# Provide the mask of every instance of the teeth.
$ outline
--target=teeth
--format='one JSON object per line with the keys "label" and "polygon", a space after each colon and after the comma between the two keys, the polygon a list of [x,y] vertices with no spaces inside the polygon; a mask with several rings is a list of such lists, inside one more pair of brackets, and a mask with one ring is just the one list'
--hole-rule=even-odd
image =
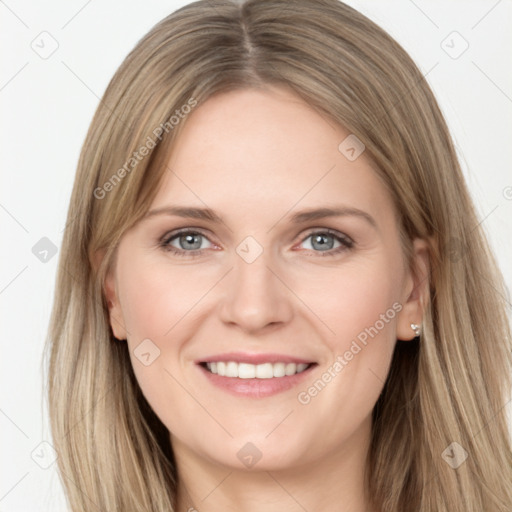
{"label": "teeth", "polygon": [[245,363],[238,363],[231,361],[227,362],[217,362],[205,363],[211,373],[218,374],[219,376],[234,377],[245,379],[257,378],[262,379],[267,379],[277,377],[290,376],[304,371],[309,365],[305,363],[296,364],[294,363],[265,363],[256,365]]}
{"label": "teeth", "polygon": [[238,365],[234,362],[229,362],[226,364],[225,371],[225,376],[230,377],[238,377],[239,375],[239,370]]}
{"label": "teeth", "polygon": [[[255,378],[256,376],[257,367],[255,365],[243,363],[239,363],[241,364],[237,364],[238,372],[238,377],[244,379]],[[258,367],[264,366],[266,365],[258,365]],[[260,374],[259,378],[262,378]],[[228,376],[230,375],[226,375],[224,376]]]}

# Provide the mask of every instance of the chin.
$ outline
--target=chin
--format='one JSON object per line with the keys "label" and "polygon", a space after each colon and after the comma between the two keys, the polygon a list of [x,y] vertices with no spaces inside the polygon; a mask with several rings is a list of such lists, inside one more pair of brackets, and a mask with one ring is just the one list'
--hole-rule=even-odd
{"label": "chin", "polygon": [[249,434],[239,438],[230,439],[226,444],[215,443],[215,452],[208,450],[207,457],[213,460],[217,464],[228,467],[233,470],[253,472],[264,471],[278,471],[292,468],[303,464],[305,454],[296,447],[301,446],[307,446],[307,442],[298,444],[290,439],[286,440],[276,435],[274,439],[270,440],[260,433],[252,438]]}

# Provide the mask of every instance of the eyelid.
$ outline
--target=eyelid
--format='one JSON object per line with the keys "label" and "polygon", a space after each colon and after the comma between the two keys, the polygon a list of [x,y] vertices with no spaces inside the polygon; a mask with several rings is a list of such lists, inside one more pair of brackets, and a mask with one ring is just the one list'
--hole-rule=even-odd
{"label": "eyelid", "polygon": [[158,239],[158,248],[172,254],[177,257],[182,257],[191,259],[202,256],[202,255],[206,249],[196,249],[187,251],[183,249],[177,248],[171,245],[171,241],[177,238],[183,233],[192,233],[200,235],[209,241],[214,246],[219,245],[210,239],[209,235],[206,234],[202,228],[198,228],[187,226],[187,227],[175,229],[176,230],[167,231],[163,236]]}
{"label": "eyelid", "polygon": [[302,236],[299,243],[303,242],[312,235],[317,233],[324,234],[328,234],[333,236],[336,238],[340,239],[351,246],[355,244],[354,240],[349,236],[342,232],[338,231],[334,229],[322,227],[312,227],[314,228],[309,228],[306,234]]}
{"label": "eyelid", "polygon": [[[160,241],[168,241],[173,238],[182,233],[196,232],[206,237],[213,243],[208,236],[210,236],[204,228],[197,227],[191,226],[185,226],[187,227],[179,228],[166,232],[160,239]],[[342,238],[348,242],[354,243],[353,239],[344,233],[338,231],[331,228],[328,228],[319,226],[315,227],[308,228],[306,234],[301,236],[300,242],[302,242],[311,235],[315,233],[327,233]]]}
{"label": "eyelid", "polygon": [[212,243],[214,243],[210,238],[210,236],[204,228],[195,227],[191,226],[189,226],[182,228],[178,228],[174,230],[168,231],[158,240],[162,243],[168,242],[172,239],[183,233],[195,233],[200,234],[206,238]]}

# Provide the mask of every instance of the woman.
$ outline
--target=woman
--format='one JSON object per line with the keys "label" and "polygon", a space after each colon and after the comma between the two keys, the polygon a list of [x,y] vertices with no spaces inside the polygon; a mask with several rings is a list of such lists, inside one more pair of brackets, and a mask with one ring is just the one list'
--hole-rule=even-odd
{"label": "woman", "polygon": [[380,28],[353,9],[336,0],[244,2],[198,1],[161,20],[136,46],[113,77],[92,122],[80,159],[68,215],[49,336],[49,391],[51,423],[59,465],[72,510],[329,510],[359,512],[509,510],[512,505],[512,454],[504,407],[510,397],[511,337],[506,316],[503,285],[465,185],[446,124],[425,79],[403,49]]}

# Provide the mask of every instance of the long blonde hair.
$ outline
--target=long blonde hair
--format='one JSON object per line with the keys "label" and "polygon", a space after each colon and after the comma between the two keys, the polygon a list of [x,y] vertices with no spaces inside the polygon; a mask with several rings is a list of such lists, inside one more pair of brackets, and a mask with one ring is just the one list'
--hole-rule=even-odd
{"label": "long blonde hair", "polygon": [[[175,511],[177,475],[167,430],[146,402],[133,373],[126,344],[113,339],[102,284],[122,234],[145,214],[158,188],[172,144],[187,121],[186,113],[216,93],[243,88],[263,88],[268,84],[287,85],[321,113],[358,136],[388,186],[399,213],[404,250],[409,258],[412,238],[428,239],[431,260],[430,291],[420,342],[397,342],[388,379],[373,412],[372,441],[367,463],[367,489],[373,503],[382,512],[510,511],[512,507],[512,452],[505,408],[511,390],[512,346],[503,282],[476,216],[445,121],[425,78],[403,49],[387,33],[357,11],[336,0],[250,0],[244,3],[203,0],[184,6],[157,24],[132,50],[113,77],[95,113],[80,156],[60,256],[55,297],[47,343],[49,362],[49,413],[60,473],[72,511]],[[105,255],[98,267],[93,256],[103,249]],[[459,466],[449,462],[463,454],[468,456]]]}

